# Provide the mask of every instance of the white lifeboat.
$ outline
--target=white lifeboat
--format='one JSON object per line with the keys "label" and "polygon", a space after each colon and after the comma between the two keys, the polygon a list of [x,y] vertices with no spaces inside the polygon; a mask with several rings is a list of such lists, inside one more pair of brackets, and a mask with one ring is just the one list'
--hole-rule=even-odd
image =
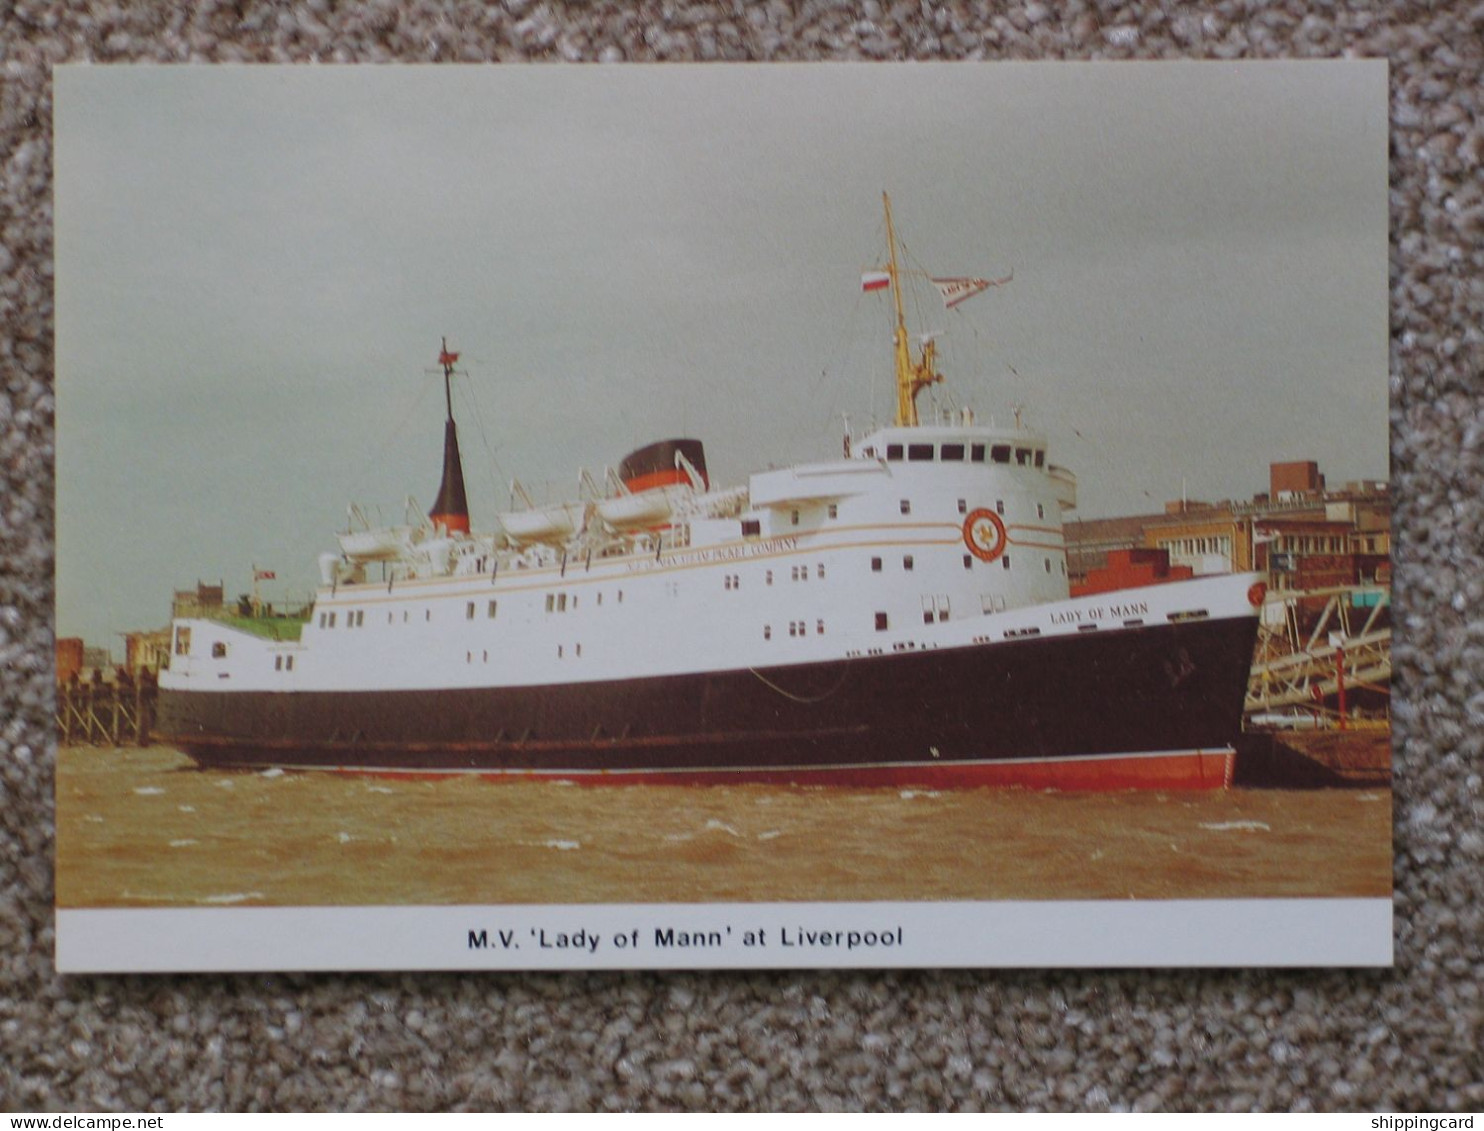
{"label": "white lifeboat", "polygon": [[506,535],[517,544],[538,543],[561,544],[573,538],[581,528],[586,504],[574,502],[503,513],[498,516]]}

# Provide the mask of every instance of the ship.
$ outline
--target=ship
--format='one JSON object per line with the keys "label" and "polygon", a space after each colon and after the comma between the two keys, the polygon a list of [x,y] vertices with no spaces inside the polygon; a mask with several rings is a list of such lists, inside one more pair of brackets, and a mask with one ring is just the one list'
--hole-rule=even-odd
{"label": "ship", "polygon": [[[443,479],[430,513],[391,527],[356,522],[320,560],[315,600],[297,637],[207,617],[174,619],[168,668],[161,673],[155,735],[204,767],[550,779],[586,783],[772,783],[799,786],[1198,790],[1230,785],[1264,586],[1258,574],[1219,575],[1073,598],[1061,517],[1076,506],[1076,475],[1050,460],[1047,436],[1022,424],[981,424],[969,409],[919,414],[919,394],[941,381],[934,340],[909,338],[902,296],[907,276],[885,193],[886,262],[862,278],[863,289],[892,292],[895,418],[856,439],[846,432],[842,457],[756,472],[736,487],[712,485],[701,440],[665,438],[626,455],[601,483],[585,473],[575,497],[538,506],[517,482],[493,530],[472,530],[450,388],[458,358],[445,341],[440,356],[446,404]],[[932,279],[948,306],[996,284],[981,278]]]}

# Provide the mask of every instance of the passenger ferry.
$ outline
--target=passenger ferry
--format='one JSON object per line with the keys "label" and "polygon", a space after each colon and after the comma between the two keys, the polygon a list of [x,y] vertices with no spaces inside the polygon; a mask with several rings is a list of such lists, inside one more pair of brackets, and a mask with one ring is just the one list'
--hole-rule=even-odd
{"label": "passenger ferry", "polygon": [[[432,513],[389,528],[356,522],[320,560],[318,596],[298,638],[278,640],[210,618],[176,619],[169,668],[161,674],[157,734],[205,766],[555,778],[584,782],[779,783],[947,787],[993,785],[1077,789],[1211,789],[1229,785],[1263,590],[1257,574],[1219,576],[1072,599],[1061,519],[1076,503],[1076,477],[1050,460],[1046,437],[1027,428],[982,426],[969,411],[920,421],[918,394],[940,380],[932,340],[913,350],[905,324],[897,240],[885,196],[888,262],[862,284],[894,295],[895,422],[845,444],[844,457],[755,473],[741,486],[713,486],[699,440],[665,439],[630,454],[601,483],[589,478],[579,497],[538,507],[520,489],[492,532],[471,530],[449,385],[459,355],[441,351],[446,400],[444,475]],[[995,285],[983,279],[933,279],[947,305]]]}

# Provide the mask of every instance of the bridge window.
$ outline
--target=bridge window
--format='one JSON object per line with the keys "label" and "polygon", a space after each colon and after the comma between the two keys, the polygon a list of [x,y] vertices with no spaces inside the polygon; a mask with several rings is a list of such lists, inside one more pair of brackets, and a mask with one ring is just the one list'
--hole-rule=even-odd
{"label": "bridge window", "polygon": [[1015,455],[1017,465],[1024,466],[1030,464],[1031,453],[1030,449],[1016,449]]}
{"label": "bridge window", "polygon": [[1034,463],[1036,468],[1043,468],[1045,461],[1045,452],[1042,450],[1036,450],[1035,453]]}
{"label": "bridge window", "polygon": [[984,444],[975,444],[970,446],[970,456],[971,462],[980,463],[984,462],[986,447]]}
{"label": "bridge window", "polygon": [[932,461],[934,457],[934,446],[930,444],[912,444],[908,446],[908,461]]}
{"label": "bridge window", "polygon": [[899,444],[888,444],[887,449],[887,459],[890,461],[900,461],[903,457],[903,445]]}
{"label": "bridge window", "polygon": [[940,458],[944,461],[962,462],[964,458],[965,449],[964,444],[946,444],[942,445],[940,453]]}
{"label": "bridge window", "polygon": [[991,450],[991,458],[993,462],[1003,464],[1009,464],[1011,450],[1009,445],[994,445]]}

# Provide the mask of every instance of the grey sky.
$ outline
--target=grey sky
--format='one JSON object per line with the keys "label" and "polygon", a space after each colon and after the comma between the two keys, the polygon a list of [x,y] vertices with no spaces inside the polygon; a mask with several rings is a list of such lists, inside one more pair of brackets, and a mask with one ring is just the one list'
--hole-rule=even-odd
{"label": "grey sky", "polygon": [[1082,518],[1155,510],[1167,499],[1242,497],[1264,488],[1270,460],[1315,458],[1331,481],[1386,477],[1386,67],[1374,61],[1302,63],[569,67],[59,68],[57,82],[58,632],[118,647],[117,632],[166,622],[171,589],[223,578],[232,594],[249,588],[251,562],[278,572],[270,597],[306,593],[351,500],[397,515],[407,493],[430,505],[441,461],[441,386],[432,368],[442,334],[466,363],[455,397],[476,525],[507,506],[512,475],[541,495],[573,494],[579,467],[600,471],[646,440],[687,433],[705,440],[714,480],[731,482],[762,466],[837,455],[844,412],[858,431],[890,410],[888,298],[860,293],[858,276],[884,253],[880,191],[891,191],[899,230],[917,264],[933,273],[1015,277],[950,313],[923,295],[923,329],[939,332],[952,399],[1007,423],[1016,404],[1079,478]]}

